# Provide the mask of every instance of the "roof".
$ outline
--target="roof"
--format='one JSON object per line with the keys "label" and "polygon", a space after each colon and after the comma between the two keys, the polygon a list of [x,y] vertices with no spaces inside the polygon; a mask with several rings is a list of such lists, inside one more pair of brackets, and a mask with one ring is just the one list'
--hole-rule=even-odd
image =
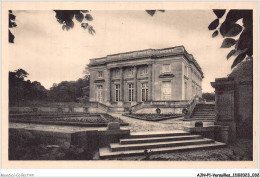
{"label": "roof", "polygon": [[180,55],[184,55],[189,62],[194,64],[194,65],[201,74],[203,78],[203,73],[201,68],[193,56],[194,55],[189,54],[185,49],[184,46],[175,46],[177,47],[172,47],[160,49],[149,49],[134,51],[127,52],[108,55],[105,57],[100,58],[96,58],[90,59],[90,63],[87,65],[90,67],[94,66],[105,65],[108,63],[119,61],[130,60],[145,58],[152,58],[154,59],[163,57]]}

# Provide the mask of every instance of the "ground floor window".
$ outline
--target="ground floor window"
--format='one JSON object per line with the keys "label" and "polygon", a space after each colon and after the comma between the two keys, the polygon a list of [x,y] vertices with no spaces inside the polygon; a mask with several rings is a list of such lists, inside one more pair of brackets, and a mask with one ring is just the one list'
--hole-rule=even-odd
{"label": "ground floor window", "polygon": [[129,102],[133,101],[133,97],[134,91],[133,84],[128,84],[128,101],[131,101]]}
{"label": "ground floor window", "polygon": [[170,100],[171,98],[171,87],[172,89],[171,85],[171,81],[163,81],[162,84],[162,100]]}
{"label": "ground floor window", "polygon": [[97,97],[97,101],[102,102],[103,100],[103,86],[101,85],[97,85],[96,95]]}
{"label": "ground floor window", "polygon": [[115,100],[116,102],[120,100],[120,86],[121,85],[117,84],[115,86]]}
{"label": "ground floor window", "polygon": [[142,101],[147,101],[148,99],[148,83],[142,83],[141,86],[141,95],[142,99],[141,97]]}

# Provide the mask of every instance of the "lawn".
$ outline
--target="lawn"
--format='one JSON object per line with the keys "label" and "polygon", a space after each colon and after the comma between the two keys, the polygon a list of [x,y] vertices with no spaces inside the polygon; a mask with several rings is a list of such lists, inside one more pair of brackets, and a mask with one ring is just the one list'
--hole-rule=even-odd
{"label": "lawn", "polygon": [[46,124],[61,125],[65,125],[86,126],[105,126],[110,122],[119,122],[121,126],[122,125],[128,125],[128,124],[119,118],[111,116],[112,115],[106,114],[32,114],[34,115],[28,114],[20,114],[14,115],[10,115],[9,120],[10,122],[29,123]]}
{"label": "lawn", "polygon": [[148,121],[159,121],[171,119],[180,117],[183,115],[179,114],[143,114],[133,113],[131,114],[122,114],[125,116],[137,119]]}

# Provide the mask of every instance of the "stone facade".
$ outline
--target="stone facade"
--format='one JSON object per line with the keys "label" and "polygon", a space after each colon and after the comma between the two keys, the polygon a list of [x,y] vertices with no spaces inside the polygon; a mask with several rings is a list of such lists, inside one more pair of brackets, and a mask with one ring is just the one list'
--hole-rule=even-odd
{"label": "stone facade", "polygon": [[203,77],[203,73],[199,65],[190,53],[188,53],[183,46],[181,46],[163,49],[150,49],[117,54],[109,55],[103,58],[90,59],[89,67],[90,77],[90,101],[103,103],[109,106],[114,105],[121,107],[131,106],[144,101],[165,101],[188,100],[192,98],[195,95],[201,96],[202,94],[201,84]]}
{"label": "stone facade", "polygon": [[211,84],[215,89],[215,100],[216,106],[215,104],[217,115],[216,120],[217,124],[225,126],[229,126],[231,141],[235,141],[236,137],[240,137],[253,138],[253,64],[252,60],[247,60],[240,63],[237,68],[234,69],[230,75],[226,78],[219,78],[214,81],[216,82],[211,82]]}

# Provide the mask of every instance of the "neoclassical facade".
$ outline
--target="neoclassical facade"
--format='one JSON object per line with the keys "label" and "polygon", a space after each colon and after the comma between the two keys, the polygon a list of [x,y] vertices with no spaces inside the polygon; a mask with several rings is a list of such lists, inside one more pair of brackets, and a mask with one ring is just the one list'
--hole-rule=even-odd
{"label": "neoclassical facade", "polygon": [[100,102],[109,106],[114,105],[125,107],[125,106],[134,105],[140,102],[151,101],[164,101],[185,100],[189,100],[195,95],[201,96],[202,92],[201,83],[202,83],[203,75],[201,68],[192,55],[187,52],[183,46],[161,49],[151,49],[108,55],[106,57],[90,59],[89,67],[90,77],[90,101]]}

